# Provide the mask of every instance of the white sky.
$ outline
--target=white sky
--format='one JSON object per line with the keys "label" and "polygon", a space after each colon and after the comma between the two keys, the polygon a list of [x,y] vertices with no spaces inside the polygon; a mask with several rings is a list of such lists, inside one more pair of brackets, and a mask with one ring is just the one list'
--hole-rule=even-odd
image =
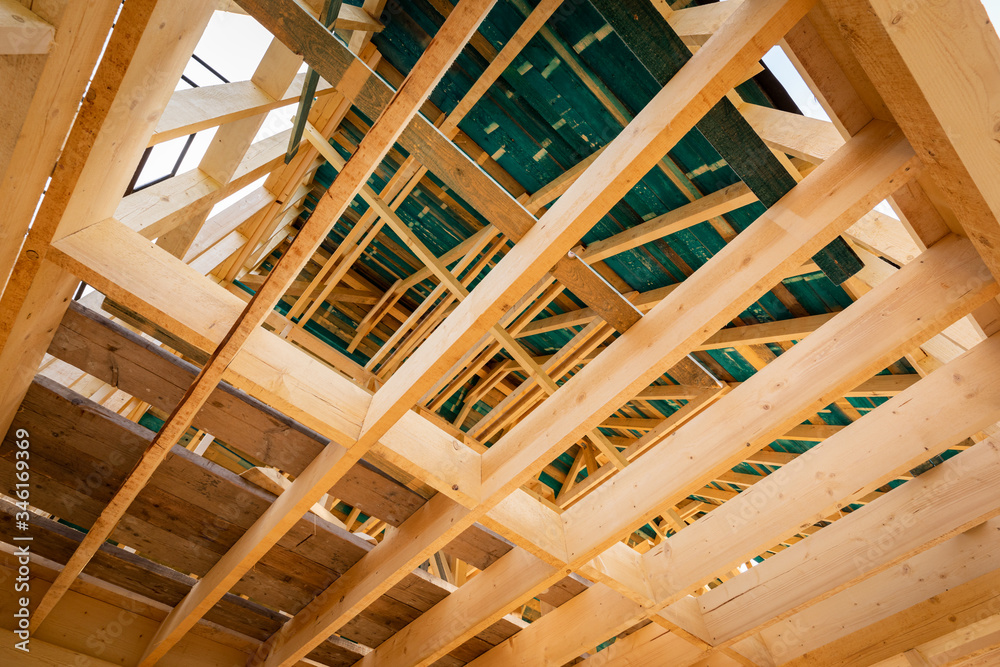
{"label": "white sky", "polygon": [[[250,80],[271,41],[271,34],[249,16],[226,12],[216,11],[210,21],[194,53],[231,82]],[[188,137],[181,137],[159,145],[154,148],[138,181],[139,185],[169,173]],[[294,105],[272,111],[254,140],[258,141],[292,127],[291,118],[295,111]],[[197,167],[214,137],[214,129],[197,134],[177,173],[183,173]],[[185,75],[200,86],[217,85],[223,82],[200,64],[192,60],[185,68]],[[261,185],[264,179],[260,179],[213,207],[213,213],[222,210]],[[189,85],[182,80],[178,83],[177,90],[190,89]]]}

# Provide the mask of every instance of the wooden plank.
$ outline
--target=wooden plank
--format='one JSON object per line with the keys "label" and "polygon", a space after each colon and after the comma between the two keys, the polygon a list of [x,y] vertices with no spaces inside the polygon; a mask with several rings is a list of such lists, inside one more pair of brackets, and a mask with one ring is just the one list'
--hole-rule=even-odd
{"label": "wooden plank", "polygon": [[817,165],[827,159],[843,144],[844,140],[832,122],[821,120],[753,104],[745,103],[738,108],[740,112],[754,130],[764,141],[770,147]]}
{"label": "wooden plank", "polygon": [[651,623],[641,629],[625,636],[619,636],[615,643],[596,653],[592,654],[580,664],[586,667],[650,667],[669,661],[673,665],[682,666],[696,664],[705,656],[705,651],[655,623]]}
{"label": "wooden plank", "polygon": [[[522,591],[548,587],[565,576],[563,569],[546,563],[520,549],[514,549],[491,566],[378,647],[359,662],[359,667],[370,667],[388,664],[427,665],[431,664],[502,617],[509,610],[527,602],[533,595]],[[490,600],[487,608],[477,603],[481,600]]]}
{"label": "wooden plank", "polygon": [[275,202],[275,196],[264,188],[258,188],[207,220],[183,257],[184,262],[197,267],[195,263],[216,250],[223,240],[236,235],[245,239],[237,230],[243,224],[266,207]]}
{"label": "wooden plank", "polygon": [[757,201],[757,197],[742,183],[738,183],[708,195],[611,237],[588,245],[576,252],[582,257],[591,262],[601,261],[614,255],[664,237]]}
{"label": "wooden plank", "polygon": [[829,313],[764,323],[724,328],[696,348],[701,350],[718,349],[740,345],[749,345],[799,340],[814,332],[835,317],[836,313]]}
{"label": "wooden plank", "polygon": [[684,8],[672,12],[665,17],[673,30],[690,46],[704,44],[724,23],[740,4],[740,0],[730,5],[725,5],[720,3]]}
{"label": "wooden plank", "polygon": [[[589,324],[599,315],[590,308],[581,308],[530,322],[515,332],[515,337],[521,337]],[[678,286],[670,285],[662,288],[658,288],[636,294],[629,294],[629,298],[638,309],[644,313],[652,309],[664,299]],[[818,271],[817,267],[810,261],[798,267],[790,267],[785,277],[804,275]]]}
{"label": "wooden plank", "polygon": [[[355,53],[359,53],[371,39],[373,31],[357,29],[352,34],[349,43],[350,50]],[[377,20],[382,14],[387,0],[365,0],[363,4],[362,8],[368,15]]]}
{"label": "wooden plank", "polygon": [[[563,664],[581,654],[580,646],[594,646],[612,637],[631,626],[645,614],[642,606],[633,601],[623,597],[617,592],[603,584],[595,584],[554,611],[531,624],[529,627],[472,662],[471,667],[491,667],[511,665],[544,664]],[[599,625],[607,636],[593,636],[594,625]]]}
{"label": "wooden plank", "polygon": [[[26,426],[34,428],[36,480],[32,484],[32,497],[37,506],[58,515],[74,525],[89,527],[151,441],[154,434],[97,406],[70,391],[40,380],[33,386],[26,399],[22,418]],[[168,462],[160,469],[113,534],[113,538],[178,571],[202,575],[273,500],[273,496],[257,489],[232,474],[177,446]],[[307,601],[313,588],[346,569],[366,552],[358,539],[309,515],[295,529],[296,538],[284,542],[262,562],[259,571],[234,586],[234,593],[250,594],[263,603],[281,608],[297,608]],[[4,456],[3,476],[5,488],[15,480],[13,455]],[[316,533],[311,541],[298,546],[302,536]],[[61,561],[70,558],[77,545],[73,544]],[[59,430],[43,431],[46,420]]]}
{"label": "wooden plank", "polygon": [[[283,95],[272,97],[251,80],[234,82],[175,91],[162,115],[150,140],[150,146],[190,134],[293,104],[297,101],[301,92],[304,75],[298,74]],[[322,81],[316,91],[317,96],[329,95],[336,91],[328,84]]]}
{"label": "wooden plank", "polygon": [[844,397],[868,397],[891,396],[899,393],[919,380],[920,375],[914,374],[912,375],[878,375],[871,378],[852,390],[846,393]]}

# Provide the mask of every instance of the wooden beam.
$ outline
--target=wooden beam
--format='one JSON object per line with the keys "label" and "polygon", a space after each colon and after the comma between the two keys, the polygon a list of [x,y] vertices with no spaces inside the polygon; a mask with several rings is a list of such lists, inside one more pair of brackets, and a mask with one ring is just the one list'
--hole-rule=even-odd
{"label": "wooden beam", "polygon": [[635,664],[648,665],[669,663],[678,667],[710,664],[714,667],[728,667],[739,664],[734,660],[718,653],[712,655],[712,663],[706,662],[706,651],[654,622],[641,629],[624,636],[619,636],[614,643],[600,651],[592,654],[579,664],[585,667],[628,667]]}
{"label": "wooden beam", "polygon": [[544,226],[535,227],[480,284],[472,298],[462,303],[375,396],[364,429],[376,433],[388,427],[433,384],[434,379],[458,360],[462,353],[499,319],[508,306],[546,274],[548,270],[632,185],[636,177],[654,165],[734,82],[743,66],[761,56],[762,44],[777,39],[806,9],[807,0],[801,6],[796,2],[765,2],[753,12],[738,13],[719,39],[704,47],[607,149],[542,218]]}
{"label": "wooden beam", "polygon": [[1000,587],[1000,571],[995,570],[923,601],[863,628],[858,629],[823,647],[814,649],[794,662],[797,667],[814,664],[829,665],[845,664],[856,661],[865,664],[876,664],[880,661],[891,659],[893,655],[956,632],[962,633],[967,629],[971,630],[979,624],[992,616],[1000,601],[997,592]]}
{"label": "wooden beam", "polygon": [[[350,50],[355,53],[360,53],[370,40],[374,31],[361,28],[356,28],[352,33],[349,43]],[[378,20],[381,16],[387,0],[365,0],[363,4],[362,9],[371,17]]]}
{"label": "wooden beam", "polygon": [[[754,193],[765,207],[770,207],[795,186],[796,180],[744,120],[730,100],[724,97],[713,106],[697,124],[698,129]],[[648,3],[641,0],[595,0],[595,5],[659,85],[665,85],[691,56],[690,50],[677,35],[666,20]],[[835,284],[840,284],[861,269],[862,263],[842,238],[837,237],[812,258]],[[746,6],[740,5],[727,19],[720,30]]]}
{"label": "wooden beam", "polygon": [[911,375],[877,375],[859,385],[854,389],[845,393],[845,397],[873,397],[892,396],[897,394],[909,387],[920,379],[920,375],[915,374]]}
{"label": "wooden beam", "polygon": [[[517,243],[537,222],[536,218],[490,177],[465,153],[421,115],[401,133],[400,144],[422,165],[434,165],[436,175],[499,230]],[[292,0],[279,0],[279,7],[257,0],[241,0],[241,5],[274,34],[296,51],[303,53],[308,63],[336,87],[351,63],[361,63],[316,21]],[[617,327],[624,331],[635,322],[638,315],[619,294],[577,261],[561,256],[549,265],[554,275]],[[344,88],[341,92],[371,118],[377,117],[395,92],[372,71],[362,83]],[[548,2],[538,7],[539,18],[554,7]],[[523,35],[516,40],[506,57],[513,58]]]}
{"label": "wooden beam", "polygon": [[[838,155],[842,159],[825,163],[807,179],[677,288],[643,319],[657,319],[632,336],[623,335],[562,387],[560,401],[570,401],[562,408],[529,414],[484,455],[485,474],[491,486],[508,484],[541,459],[550,460],[578,440],[578,431],[585,432],[620,407],[707,338],[705,331],[717,330],[782,278],[788,267],[801,264],[818,243],[822,245],[876,203],[900,179],[904,180],[914,157],[896,129],[876,124]],[[620,360],[636,358],[635,368]],[[784,230],[793,228],[802,233],[793,236]],[[691,309],[691,303],[705,304],[704,308]],[[803,219],[813,226],[804,232]],[[588,379],[601,376],[600,384]],[[651,349],[657,349],[656,358],[651,356]],[[770,251],[765,255],[759,251],[765,247]]]}
{"label": "wooden beam", "polygon": [[[272,96],[251,80],[234,82],[175,91],[162,115],[150,140],[150,146],[190,134],[293,104],[297,101],[301,92],[304,74],[298,74],[282,95]],[[316,91],[317,96],[329,95],[336,91],[327,83],[322,81]]]}
{"label": "wooden beam", "polygon": [[[637,619],[645,615],[641,605],[627,598],[605,585],[599,583],[560,606],[558,610],[544,616],[519,633],[515,637],[500,644],[471,662],[469,667],[495,667],[511,665],[544,664],[564,664],[581,654],[580,645],[595,645],[608,639],[634,625]],[[612,631],[606,637],[596,638],[589,633],[596,623]],[[586,643],[585,637],[597,640]]]}
{"label": "wooden beam", "polygon": [[[753,578],[734,577],[698,598],[714,644],[741,639],[778,619],[798,611],[813,601],[823,599],[1000,514],[1000,495],[996,481],[1000,474],[1000,458],[996,441],[987,439],[947,461],[811,536],[807,544],[794,546],[755,566]],[[952,442],[970,429],[958,427],[941,440],[939,435],[921,432],[919,438],[937,442],[925,455],[910,456],[910,461],[928,457],[941,447],[940,442]],[[803,463],[814,470],[829,460],[832,447],[823,446],[822,453],[812,454]],[[849,470],[843,477],[872,488]],[[782,513],[780,508],[769,505],[766,510],[771,518]],[[717,511],[706,517],[706,524],[718,525]],[[752,506],[749,490],[746,498],[739,498],[741,507]],[[796,475],[800,485],[806,479],[803,470],[782,476]],[[846,448],[838,452],[841,461],[851,456]],[[880,442],[877,449],[889,450],[892,443]],[[783,486],[782,479],[773,478],[774,489]],[[1000,342],[990,340],[989,345],[1000,351]],[[828,468],[829,475],[842,475],[840,471]],[[720,510],[732,517],[725,504]],[[740,518],[753,522],[745,512]],[[954,410],[944,410],[946,415],[955,415]],[[899,469],[898,460],[888,465]],[[694,526],[679,537],[686,538]],[[908,528],[919,524],[919,531]],[[879,470],[894,470],[880,465]]]}
{"label": "wooden beam", "polygon": [[[37,5],[34,12],[56,27],[58,39],[48,55],[4,59],[0,71],[10,83],[6,90],[5,115],[0,142],[0,195],[5,203],[5,223],[0,230],[0,294],[6,284],[48,178],[52,173],[108,34],[120,3],[109,0],[86,0],[82,2]],[[25,9],[26,3],[8,0],[3,7],[12,6],[17,13]]]}
{"label": "wooden beam", "polygon": [[[441,125],[441,132],[449,139],[454,139],[458,132],[457,125],[516,56],[538,28],[553,12],[561,0],[547,0],[537,7],[529,18],[508,42]],[[393,211],[402,204],[405,198],[427,172],[427,167],[419,167],[411,155],[404,163],[379,195],[389,201]],[[327,290],[322,290],[311,308],[306,310],[297,303],[289,313],[289,320],[301,314],[299,327],[311,316],[325,296]],[[348,247],[355,242],[352,238],[368,225],[375,223],[375,212],[369,210],[341,246]],[[337,275],[360,255],[361,247],[342,260],[342,265],[326,278],[330,286],[335,283]],[[368,333],[365,321],[358,328],[358,333],[349,350],[353,350],[356,344]],[[416,274],[405,282],[416,281]],[[319,137],[325,142],[325,136],[320,132]],[[401,337],[403,333],[401,329],[396,332]],[[320,279],[321,274],[317,274],[316,281]],[[376,228],[371,235],[378,233]],[[364,41],[363,35],[358,42]],[[389,347],[387,342],[382,348]],[[356,40],[352,36],[352,45]],[[352,46],[352,52],[358,50]]]}
{"label": "wooden beam", "polygon": [[835,317],[836,313],[829,313],[764,323],[725,328],[708,339],[701,345],[696,348],[700,350],[717,349],[736,346],[783,342],[787,342],[802,339],[814,332]]}
{"label": "wooden beam", "polygon": [[738,0],[730,6],[715,3],[711,5],[693,6],[673,11],[665,17],[673,30],[690,46],[699,46],[705,43],[711,35],[715,33],[740,4],[742,0]]}
{"label": "wooden beam", "polygon": [[[268,242],[259,245],[262,239],[268,239],[283,222],[281,209],[304,180],[317,161],[315,151],[310,147],[297,153],[290,163],[275,170],[264,183],[264,187],[275,194],[275,201],[257,218],[250,221],[247,227],[247,241],[240,250],[231,257],[218,269],[220,277],[229,280],[236,279],[255,267],[260,257],[252,257],[259,248],[265,254],[270,251]],[[338,94],[313,106],[310,115],[311,121],[322,127],[324,132],[332,133],[348,114],[351,106],[341,90],[355,90],[358,82],[368,75],[367,67],[359,66],[349,67],[342,78],[338,80]],[[381,57],[370,43],[359,55],[364,64],[374,65]]]}
{"label": "wooden beam", "polygon": [[[937,595],[941,597],[934,606],[936,618],[946,618],[957,615],[941,602],[948,599],[949,589],[959,589],[962,585],[992,573],[1000,567],[1000,519],[992,519],[829,598],[764,630],[758,637],[778,664],[801,665],[866,664],[865,655],[877,655],[889,642],[874,650],[845,638],[896,614],[905,615],[907,609]],[[733,648],[746,655],[745,645],[739,642]],[[995,597],[995,588],[987,589]],[[928,609],[917,607],[925,615]]]}
{"label": "wooden beam", "polygon": [[601,261],[614,255],[664,237],[757,201],[757,197],[742,183],[737,183],[678,208],[606,239],[592,243],[576,251],[582,257],[591,262]]}
{"label": "wooden beam", "polygon": [[[175,440],[189,425],[249,336],[258,329],[271,309],[298,274],[399,137],[483,19],[495,0],[463,0],[438,32],[399,91],[372,126],[281,260],[232,327],[158,434],[148,453],[130,477],[142,484],[163,457],[156,445]],[[343,442],[346,447],[327,447],[310,465],[169,615],[152,639],[139,664],[153,666],[290,527],[378,440],[362,436],[355,442]],[[126,506],[133,496],[122,498]],[[93,527],[87,538],[97,532]]]}
{"label": "wooden beam", "polygon": [[985,667],[995,663],[1000,656],[1000,635],[997,630],[1000,625],[1000,615],[995,614],[980,619],[968,625],[939,637],[935,637],[888,660],[879,664],[885,667],[892,667],[897,663],[902,667],[920,666],[936,664],[947,664],[959,667]]}
{"label": "wooden beam", "polygon": [[832,122],[816,119],[801,115],[748,103],[743,103],[739,108],[740,112],[758,135],[772,148],[815,164],[819,164],[830,157],[845,141]]}
{"label": "wooden beam", "polygon": [[[655,516],[658,508],[671,505],[747,457],[829,403],[829,399],[857,385],[861,379],[894,362],[914,341],[923,339],[996,294],[999,287],[987,275],[985,281],[971,244],[952,236],[922,255],[921,264],[912,263],[836,317],[835,321],[792,348],[669,437],[663,445],[647,455],[643,468],[644,478],[658,487],[654,492],[627,470],[619,474],[615,486],[600,488],[564,514],[568,527],[567,540],[573,556],[595,555],[617,535]],[[625,493],[632,501],[642,497],[645,511],[607,513],[603,509],[621,501]],[[961,287],[940,286],[938,277],[961,266],[967,266]],[[858,345],[839,336],[842,331],[863,331],[878,339]],[[891,324],[882,317],[882,308],[892,301],[896,317]],[[678,488],[672,490],[662,482],[668,477],[678,480]],[[668,475],[654,472],[661,463],[673,472]],[[728,428],[738,428],[739,434],[722,435]],[[498,442],[483,459],[498,451]],[[815,377],[825,378],[823,384],[816,384]],[[690,473],[680,474],[681,469],[690,467]],[[719,415],[727,415],[724,427]],[[592,363],[578,378],[594,367]]]}
{"label": "wooden beam", "polygon": [[363,610],[407,573],[418,566],[460,534],[468,526],[463,520],[470,512],[439,493],[329,587],[284,625],[282,629],[261,646],[252,659],[263,667],[295,664],[296,660],[308,653],[326,637]]}
{"label": "wooden beam", "polygon": [[[377,665],[402,664],[417,666],[430,665],[501,618],[510,610],[526,603],[534,595],[523,591],[547,588],[565,576],[565,571],[543,561],[521,549],[513,549],[488,568],[380,645],[358,663],[358,667],[373,667]],[[477,606],[479,600],[489,600],[488,612]]]}
{"label": "wooden beam", "polygon": [[[515,337],[521,337],[550,332],[577,326],[584,326],[594,321],[600,315],[590,308],[582,308],[532,321],[515,331]],[[644,313],[648,312],[663,300],[675,289],[678,285],[670,285],[636,294],[632,293],[627,295],[637,309]],[[819,270],[811,260],[797,267],[789,267],[785,278],[814,273]]]}
{"label": "wooden beam", "polygon": [[[943,17],[926,6],[908,8],[904,14],[888,0],[859,1],[839,0],[826,3],[867,75],[926,164],[930,176],[943,192],[954,212],[995,276],[1000,275],[1000,192],[996,186],[1000,175],[1000,147],[993,139],[994,110],[990,92],[1000,86],[1000,41],[982,5],[971,0],[956,2]],[[952,72],[952,76],[939,76],[942,66]]]}

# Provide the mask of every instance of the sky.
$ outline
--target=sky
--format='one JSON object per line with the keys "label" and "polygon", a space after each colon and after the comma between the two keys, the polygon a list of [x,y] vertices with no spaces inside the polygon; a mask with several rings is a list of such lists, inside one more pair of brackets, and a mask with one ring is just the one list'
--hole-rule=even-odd
{"label": "sky", "polygon": [[[217,11],[210,21],[194,53],[231,82],[250,80],[271,41],[271,35],[253,19],[246,15]],[[170,172],[186,141],[186,136],[155,146],[137,182],[138,186]],[[295,106],[288,106],[271,112],[254,141],[259,141],[292,127],[291,118],[295,111]],[[197,133],[177,173],[183,173],[197,167],[214,137],[214,129]],[[200,86],[219,85],[223,81],[192,59],[185,68],[184,75]],[[220,211],[263,184],[263,177],[213,207],[213,213]],[[192,87],[182,79],[175,89],[184,90]]]}
{"label": "sky", "polygon": [[[216,11],[194,53],[200,57],[230,81],[249,80],[271,40],[270,34],[250,16]],[[829,120],[822,107],[781,49],[775,46],[762,60],[787,90],[804,115],[824,120]],[[186,138],[179,138],[155,147],[138,182],[139,185],[170,172]],[[289,106],[271,112],[255,140],[260,140],[289,128],[295,107]],[[197,135],[178,171],[182,173],[197,167],[212,139],[215,131],[203,131]],[[199,85],[214,85],[222,82],[193,59],[185,69],[185,75]],[[260,185],[263,178],[216,205],[212,213],[223,209]],[[995,27],[1000,23],[1000,0],[981,0]],[[896,217],[886,202],[876,208],[885,214]],[[178,90],[189,88],[188,84],[182,81],[178,85]]]}

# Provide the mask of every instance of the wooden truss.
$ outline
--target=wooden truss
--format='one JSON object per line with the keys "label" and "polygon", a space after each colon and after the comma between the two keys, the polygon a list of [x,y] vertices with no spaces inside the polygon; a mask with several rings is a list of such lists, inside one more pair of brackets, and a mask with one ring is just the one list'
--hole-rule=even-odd
{"label": "wooden truss", "polygon": [[[413,21],[404,2],[339,3],[332,32],[319,21],[319,0],[0,0],[0,63],[8,88],[0,145],[0,340],[4,586],[15,580],[18,429],[31,433],[31,653],[15,648],[14,600],[4,592],[1,655],[8,664],[205,665],[984,665],[1000,662],[1000,259],[1000,42],[978,0],[736,0],[700,5],[662,0],[500,0],[523,20],[499,45],[480,28],[499,0],[427,0],[440,22],[410,69],[401,73],[371,41],[391,21]],[[597,149],[530,193],[469,131],[477,105],[521,69],[533,39],[548,45],[615,126]],[[274,36],[251,80],[174,91],[215,11],[250,15]],[[710,259],[665,287],[634,291],[607,261],[703,224],[724,241]],[[759,60],[778,44],[833,122],[748,102],[735,89],[760,71]],[[629,111],[578,54],[614,32],[661,89],[642,109]],[[204,131],[215,134],[198,167],[134,192],[136,172],[147,148]],[[581,242],[653,170],[687,199],[589,243]],[[742,180],[704,193],[670,152],[696,128]],[[269,112],[291,115],[303,87],[303,61],[321,77],[297,154],[285,160],[290,130],[257,140]],[[851,305],[811,314],[785,286],[820,270],[842,283]],[[440,251],[404,211],[431,196],[465,227]],[[444,113],[429,98],[464,52],[486,63]],[[570,49],[556,30],[581,3],[605,25]],[[744,313],[770,292],[790,316],[753,322]],[[738,382],[711,354],[731,354],[751,370]],[[726,217],[750,205],[762,213],[741,232]],[[561,334],[559,345],[541,355],[532,339]],[[369,267],[406,266],[394,283]],[[900,219],[873,210],[886,199]]]}

